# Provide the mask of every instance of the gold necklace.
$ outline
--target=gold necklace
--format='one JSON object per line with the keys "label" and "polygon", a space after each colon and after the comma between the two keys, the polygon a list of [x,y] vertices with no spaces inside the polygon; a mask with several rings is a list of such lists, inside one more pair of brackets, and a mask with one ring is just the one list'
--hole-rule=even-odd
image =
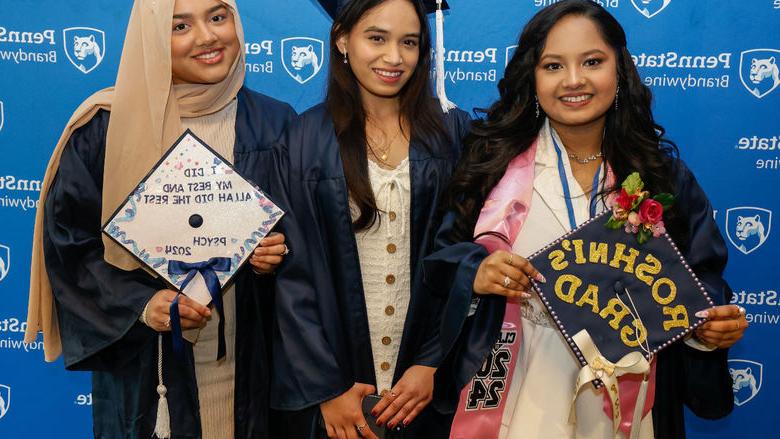
{"label": "gold necklace", "polygon": [[[376,147],[376,141],[368,136],[367,135],[367,139],[368,147],[374,157],[386,163],[388,155],[389,150],[395,141],[397,140],[401,133],[399,129],[395,136],[387,142],[383,148]],[[380,154],[377,154],[377,150],[379,150]]]}

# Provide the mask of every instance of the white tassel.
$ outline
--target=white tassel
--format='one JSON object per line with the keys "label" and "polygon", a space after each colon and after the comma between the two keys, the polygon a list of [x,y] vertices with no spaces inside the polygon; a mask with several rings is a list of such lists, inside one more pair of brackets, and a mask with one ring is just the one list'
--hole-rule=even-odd
{"label": "white tassel", "polygon": [[155,436],[160,439],[169,439],[171,436],[171,432],[170,417],[168,403],[166,396],[167,392],[167,387],[163,384],[162,369],[162,334],[158,334],[158,381],[157,392],[159,396],[158,408],[154,432]]}
{"label": "white tassel", "polygon": [[445,70],[444,25],[444,17],[442,9],[442,0],[437,0],[437,9],[435,14],[436,26],[436,54],[435,58],[436,68],[436,92],[442,109],[446,114],[450,110],[458,107],[447,98],[445,83]]}

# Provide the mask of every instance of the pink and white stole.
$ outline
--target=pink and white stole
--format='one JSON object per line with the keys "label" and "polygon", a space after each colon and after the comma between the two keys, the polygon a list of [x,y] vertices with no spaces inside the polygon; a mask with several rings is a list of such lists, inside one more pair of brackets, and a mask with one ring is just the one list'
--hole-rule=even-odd
{"label": "pink and white stole", "polygon": [[[461,391],[450,435],[450,439],[498,439],[506,406],[506,396],[511,385],[522,338],[522,328],[520,304],[515,300],[507,300],[501,335],[478,372]],[[478,237],[475,241],[492,253],[498,250],[512,251],[511,243],[515,241],[527,217],[531,204],[535,172],[535,157],[539,138],[526,151],[520,154],[510,162],[504,175],[488,196],[478,218],[474,236]],[[626,436],[630,436],[634,409],[642,380],[642,375],[627,375],[618,378],[622,417],[619,428]],[[643,412],[643,418],[652,409],[654,398],[655,370],[653,366]],[[608,419],[612,419],[612,404],[605,392],[604,409]],[[490,234],[485,232],[499,234],[509,239],[508,243]],[[608,179],[613,174],[608,171]]]}

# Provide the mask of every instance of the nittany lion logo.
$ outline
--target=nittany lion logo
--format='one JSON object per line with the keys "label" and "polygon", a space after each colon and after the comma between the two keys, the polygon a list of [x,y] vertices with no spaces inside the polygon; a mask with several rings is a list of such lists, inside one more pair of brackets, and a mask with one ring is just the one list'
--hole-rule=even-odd
{"label": "nittany lion logo", "polygon": [[726,210],[726,230],[729,241],[739,250],[746,255],[758,249],[767,239],[771,230],[771,226],[772,212],[767,209],[755,207],[737,207]]}
{"label": "nittany lion logo", "polygon": [[742,83],[749,92],[758,98],[762,98],[770,93],[780,86],[780,50],[772,49],[754,49],[741,52],[740,61],[740,79]]}
{"label": "nittany lion logo", "polygon": [[304,37],[285,38],[281,42],[282,57],[283,65],[288,74],[299,83],[303,84],[315,77],[320,70],[322,66],[324,45],[323,41],[317,39]]}
{"label": "nittany lion logo", "polygon": [[69,61],[81,72],[88,74],[100,65],[104,58],[105,54],[105,36],[104,32],[98,29],[83,27],[71,27],[63,30],[63,40],[65,53]]}
{"label": "nittany lion logo", "polygon": [[2,281],[7,275],[10,269],[10,248],[4,245],[0,245],[0,281]]}
{"label": "nittany lion logo", "polygon": [[666,8],[670,4],[672,0],[631,0],[634,7],[643,15],[648,18],[652,18]]}
{"label": "nittany lion logo", "polygon": [[0,419],[2,419],[7,413],[10,408],[11,398],[11,388],[8,386],[0,384]]}
{"label": "nittany lion logo", "polygon": [[759,392],[762,384],[763,364],[754,361],[737,359],[728,360],[729,368],[733,383],[732,387],[735,405],[739,406],[743,405],[755,397]]}

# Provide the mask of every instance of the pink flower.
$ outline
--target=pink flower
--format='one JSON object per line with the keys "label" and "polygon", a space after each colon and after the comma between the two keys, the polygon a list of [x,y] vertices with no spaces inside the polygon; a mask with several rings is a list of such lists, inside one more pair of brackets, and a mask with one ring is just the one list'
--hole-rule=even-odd
{"label": "pink flower", "polygon": [[628,195],[625,189],[621,188],[619,195],[614,200],[620,208],[626,211],[630,211],[633,205],[633,203],[638,197],[638,195]]}
{"label": "pink flower", "polygon": [[646,223],[655,224],[662,220],[663,214],[663,208],[661,204],[657,201],[652,199],[646,199],[640,204],[639,209],[639,215],[641,222]]}
{"label": "pink flower", "polygon": [[653,237],[657,238],[667,232],[666,231],[665,226],[663,221],[659,221],[659,222],[653,225],[652,229]]}
{"label": "pink flower", "polygon": [[634,226],[639,226],[641,223],[641,221],[638,213],[634,212],[630,212],[627,218],[628,222]]}
{"label": "pink flower", "polygon": [[626,222],[625,225],[625,232],[631,234],[636,234],[638,231],[638,227],[628,222]]}

